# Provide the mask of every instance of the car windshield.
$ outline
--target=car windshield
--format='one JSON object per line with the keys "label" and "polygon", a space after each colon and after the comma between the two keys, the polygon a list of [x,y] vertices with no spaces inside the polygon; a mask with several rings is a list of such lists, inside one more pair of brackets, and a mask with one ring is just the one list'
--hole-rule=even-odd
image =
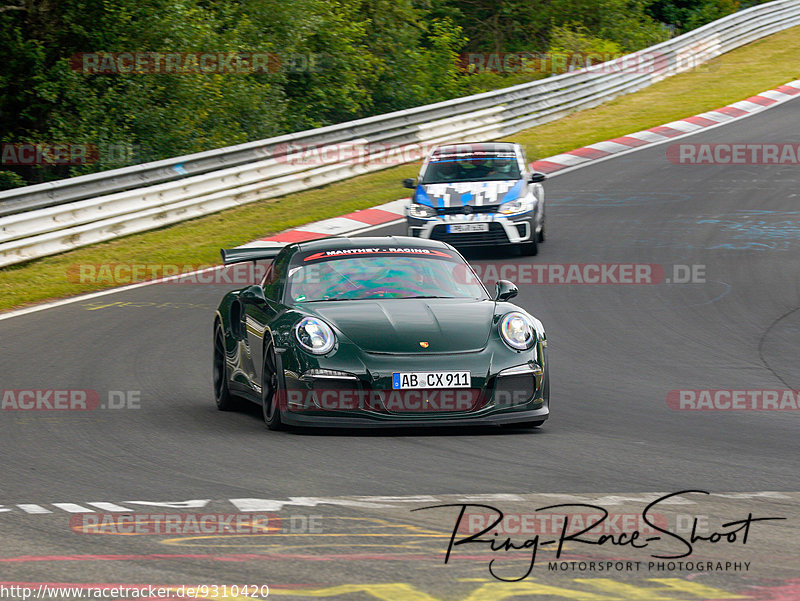
{"label": "car windshield", "polygon": [[[408,249],[404,252],[395,253],[392,249],[363,249],[361,256],[319,256],[326,253],[317,253],[293,261],[293,266],[289,269],[287,294],[291,302],[345,301],[350,300],[430,298],[467,298],[488,299],[486,291],[460,256],[451,252],[416,249]],[[416,254],[420,252],[437,253],[434,255]]]}
{"label": "car windshield", "polygon": [[520,170],[516,158],[512,156],[492,157],[483,157],[467,156],[451,157],[441,159],[431,160],[420,180],[420,184],[450,183],[484,181],[521,180]]}

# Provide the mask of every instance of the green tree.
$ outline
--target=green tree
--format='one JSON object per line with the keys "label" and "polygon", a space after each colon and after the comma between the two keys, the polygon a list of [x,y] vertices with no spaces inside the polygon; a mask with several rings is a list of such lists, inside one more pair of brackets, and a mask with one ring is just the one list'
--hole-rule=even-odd
{"label": "green tree", "polygon": [[81,61],[70,60],[78,53],[123,52],[200,52],[237,50],[235,42],[220,26],[215,11],[192,0],[177,2],[170,0],[113,0],[99,1],[63,0],[59,2],[32,2],[21,10],[0,13],[0,62],[2,69],[3,94],[0,98],[0,126],[3,140],[17,142],[88,144],[100,149],[121,148],[129,152],[100,153],[99,162],[67,169],[47,166],[19,170],[31,182],[128,164],[133,160],[143,162],[268,136],[283,131],[285,99],[281,86],[271,80],[271,75],[247,74],[167,73],[89,74],[81,70]]}

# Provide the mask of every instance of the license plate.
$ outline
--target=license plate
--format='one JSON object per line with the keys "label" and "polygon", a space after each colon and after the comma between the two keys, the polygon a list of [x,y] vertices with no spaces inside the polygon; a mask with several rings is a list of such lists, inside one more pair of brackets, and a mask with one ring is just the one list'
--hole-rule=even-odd
{"label": "license plate", "polygon": [[447,229],[448,233],[460,233],[483,232],[489,232],[489,223],[483,222],[477,222],[475,223],[469,223],[449,224]]}
{"label": "license plate", "polygon": [[428,389],[445,388],[471,388],[471,375],[469,371],[453,371],[449,372],[393,372],[393,389],[413,389],[424,388]]}

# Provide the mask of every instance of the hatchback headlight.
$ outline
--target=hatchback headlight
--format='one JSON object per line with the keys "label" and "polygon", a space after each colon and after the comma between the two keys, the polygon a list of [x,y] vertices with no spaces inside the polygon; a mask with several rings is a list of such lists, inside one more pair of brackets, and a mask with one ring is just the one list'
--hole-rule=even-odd
{"label": "hatchback headlight", "polygon": [[510,312],[502,320],[500,324],[500,330],[501,336],[506,344],[513,349],[518,350],[526,350],[532,347],[536,341],[536,335],[537,329],[533,321],[525,314],[518,312]]}
{"label": "hatchback headlight", "polygon": [[515,214],[525,212],[531,209],[531,202],[526,198],[522,198],[510,202],[504,203],[499,207],[499,212],[502,214]]}
{"label": "hatchback headlight", "polygon": [[417,203],[411,203],[408,207],[408,212],[409,216],[416,218],[429,218],[435,216],[436,212],[433,208],[426,205],[421,204]]}
{"label": "hatchback headlight", "polygon": [[311,317],[306,317],[299,322],[295,328],[295,334],[298,341],[302,348],[311,353],[320,355],[328,353],[333,349],[336,340],[333,331],[324,321]]}

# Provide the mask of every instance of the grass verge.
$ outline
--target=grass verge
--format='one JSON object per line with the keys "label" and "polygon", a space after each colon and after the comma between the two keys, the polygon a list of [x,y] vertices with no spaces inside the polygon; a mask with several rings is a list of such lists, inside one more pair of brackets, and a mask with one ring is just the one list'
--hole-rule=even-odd
{"label": "grass verge", "polygon": [[[407,192],[398,184],[402,179],[415,176],[419,165],[407,165],[384,170],[312,190],[263,201],[161,229],[134,235],[18,265],[0,269],[0,311],[42,301],[113,287],[114,283],[76,283],[67,276],[77,265],[118,263],[188,265],[214,264],[219,262],[219,248],[234,246],[290,228],[397,199]],[[800,27],[795,27],[735,50],[702,66],[697,70],[672,77],[641,91],[517,134],[507,139],[524,144],[530,158],[541,158],[717,108],[800,78]]]}

